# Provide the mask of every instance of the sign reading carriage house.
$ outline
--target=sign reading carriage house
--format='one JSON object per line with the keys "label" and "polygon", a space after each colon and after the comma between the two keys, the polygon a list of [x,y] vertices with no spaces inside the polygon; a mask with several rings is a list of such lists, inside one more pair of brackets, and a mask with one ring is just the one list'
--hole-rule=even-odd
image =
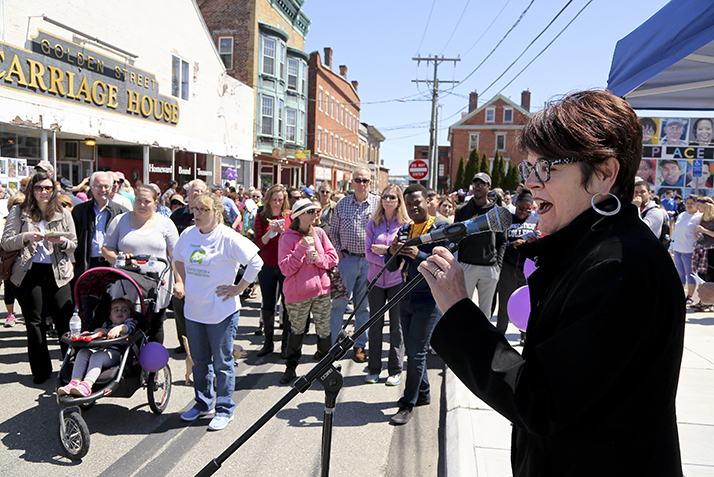
{"label": "sign reading carriage house", "polygon": [[158,82],[153,74],[92,51],[82,45],[56,37],[41,30],[31,41],[31,51],[0,42],[0,86],[135,117],[173,126],[179,122],[179,106],[176,99],[158,94]]}

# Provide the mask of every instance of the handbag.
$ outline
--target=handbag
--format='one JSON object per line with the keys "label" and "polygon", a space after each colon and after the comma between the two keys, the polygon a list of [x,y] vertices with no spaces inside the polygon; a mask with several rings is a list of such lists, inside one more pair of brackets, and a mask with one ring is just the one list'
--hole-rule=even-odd
{"label": "handbag", "polygon": [[337,266],[327,269],[328,277],[329,275],[331,284],[330,286],[330,296],[332,300],[347,300],[349,297],[347,290],[344,284]]}
{"label": "handbag", "polygon": [[20,251],[19,250],[13,251],[5,251],[4,249],[0,249],[0,280],[9,280],[11,276],[12,270],[13,265]]}

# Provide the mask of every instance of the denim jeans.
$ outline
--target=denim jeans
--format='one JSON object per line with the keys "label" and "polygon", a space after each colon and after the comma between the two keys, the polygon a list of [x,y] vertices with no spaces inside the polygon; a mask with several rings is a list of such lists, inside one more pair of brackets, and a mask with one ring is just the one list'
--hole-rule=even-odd
{"label": "denim jeans", "polygon": [[232,416],[235,407],[235,403],[232,398],[235,387],[234,361],[232,356],[234,337],[236,332],[240,311],[238,310],[219,323],[215,324],[205,324],[186,319],[186,331],[194,364],[192,369],[193,373],[196,405],[194,407],[200,411],[207,411],[214,408],[214,396],[213,377],[215,372],[217,378],[216,386],[215,407],[217,415]]}
{"label": "denim jeans", "polygon": [[[347,290],[348,294],[352,294],[353,303],[355,307],[365,294],[368,282],[369,262],[363,257],[357,257],[350,255],[344,255],[344,258],[339,261],[338,268],[345,286]],[[344,321],[344,314],[349,300],[333,300],[331,312],[331,328],[332,344],[334,345],[338,337]],[[355,331],[365,324],[369,319],[370,309],[366,297],[361,306],[356,311],[354,325]],[[365,348],[367,340],[368,329],[364,331],[366,332],[356,339],[355,347]]]}
{"label": "denim jeans", "polygon": [[407,357],[407,373],[404,394],[399,403],[400,408],[413,409],[418,399],[425,399],[430,398],[430,390],[426,362],[426,354],[427,346],[436,325],[442,315],[431,294],[407,294],[399,305],[401,323]]}

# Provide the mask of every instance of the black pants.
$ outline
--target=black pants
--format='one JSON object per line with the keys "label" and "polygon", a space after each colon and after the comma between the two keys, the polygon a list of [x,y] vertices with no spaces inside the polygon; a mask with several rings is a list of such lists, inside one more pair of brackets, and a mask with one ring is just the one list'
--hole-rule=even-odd
{"label": "black pants", "polygon": [[[47,326],[42,314],[45,305],[52,318],[59,336],[69,331],[69,321],[72,315],[74,306],[69,284],[58,288],[55,279],[51,264],[45,264],[34,263],[19,287],[14,287],[13,291],[20,305],[25,322],[27,334],[29,361],[33,376],[38,379],[47,378],[52,372],[51,358],[48,349],[46,334]],[[66,353],[68,346],[60,342],[62,357]]]}

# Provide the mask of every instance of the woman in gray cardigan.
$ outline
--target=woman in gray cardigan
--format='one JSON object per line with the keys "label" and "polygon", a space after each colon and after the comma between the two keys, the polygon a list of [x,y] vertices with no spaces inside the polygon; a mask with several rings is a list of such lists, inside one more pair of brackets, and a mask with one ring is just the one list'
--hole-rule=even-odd
{"label": "woman in gray cardigan", "polygon": [[[13,266],[10,282],[22,310],[27,332],[29,360],[34,382],[38,384],[45,382],[53,372],[46,338],[46,324],[41,311],[46,306],[60,335],[69,330],[69,320],[74,309],[69,283],[73,276],[73,267],[70,257],[77,245],[75,227],[70,212],[62,207],[58,199],[58,194],[51,176],[43,172],[37,172],[28,183],[27,198],[24,204],[14,206],[8,216],[2,239],[2,248],[7,251],[20,251]],[[62,353],[66,353],[67,345],[60,343]]]}

